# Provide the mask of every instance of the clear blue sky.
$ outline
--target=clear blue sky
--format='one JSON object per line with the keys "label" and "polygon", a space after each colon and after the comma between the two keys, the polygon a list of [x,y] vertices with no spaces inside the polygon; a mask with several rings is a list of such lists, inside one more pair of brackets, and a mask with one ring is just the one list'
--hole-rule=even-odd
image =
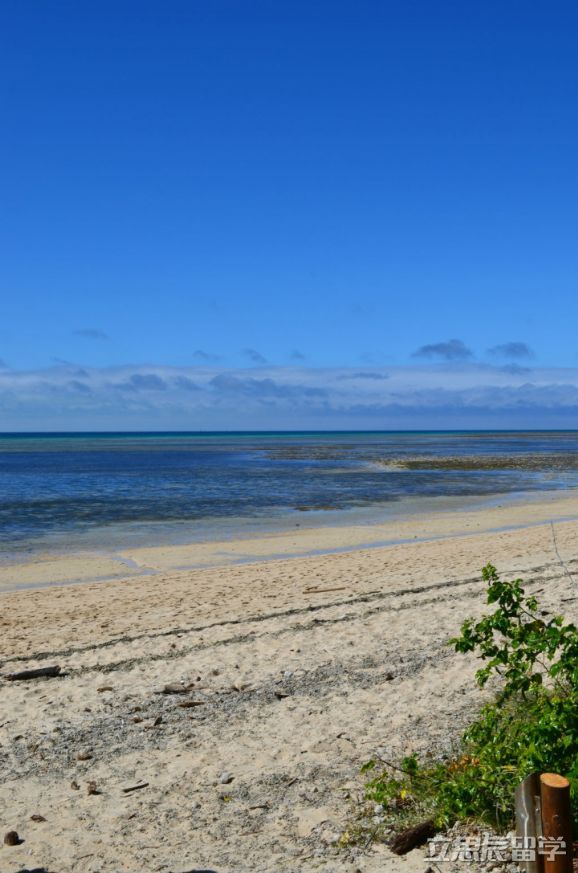
{"label": "clear blue sky", "polygon": [[50,368],[58,360],[95,368],[130,365],[250,367],[262,365],[313,367],[402,366],[420,361],[528,362],[543,367],[578,365],[578,6],[575,2],[331,0],[324,2],[234,0],[3,0],[0,10],[0,185],[0,357],[11,370]]}

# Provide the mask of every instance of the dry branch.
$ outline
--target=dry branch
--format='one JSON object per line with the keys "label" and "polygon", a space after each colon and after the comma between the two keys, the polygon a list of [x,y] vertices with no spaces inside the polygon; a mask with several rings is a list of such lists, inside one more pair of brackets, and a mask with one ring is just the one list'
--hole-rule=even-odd
{"label": "dry branch", "polygon": [[20,672],[9,674],[4,677],[9,681],[19,681],[30,680],[38,678],[51,678],[59,676],[61,672],[61,666],[49,666],[51,667],[46,667],[22,671]]}

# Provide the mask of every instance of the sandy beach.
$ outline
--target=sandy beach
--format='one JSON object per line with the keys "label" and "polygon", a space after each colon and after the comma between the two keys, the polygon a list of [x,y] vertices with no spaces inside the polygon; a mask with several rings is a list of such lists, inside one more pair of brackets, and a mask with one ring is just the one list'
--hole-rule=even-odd
{"label": "sandy beach", "polygon": [[[222,873],[253,871],[425,871],[427,863],[422,849],[397,859],[382,845],[342,850],[336,843],[349,826],[364,782],[358,769],[376,753],[393,760],[412,751],[449,752],[480,703],[470,659],[453,654],[446,644],[465,617],[484,608],[480,568],[491,560],[505,576],[522,575],[547,606],[577,616],[578,591],[558,556],[572,572],[578,560],[578,497],[557,493],[477,510],[418,515],[380,525],[299,530],[229,542],[137,549],[118,555],[41,555],[0,569],[2,648],[0,671],[0,819],[3,831],[16,830],[23,841],[17,846],[0,848],[1,873],[38,869],[59,873],[213,870]],[[9,683],[3,677],[15,671],[54,664],[63,668],[58,678]]]}

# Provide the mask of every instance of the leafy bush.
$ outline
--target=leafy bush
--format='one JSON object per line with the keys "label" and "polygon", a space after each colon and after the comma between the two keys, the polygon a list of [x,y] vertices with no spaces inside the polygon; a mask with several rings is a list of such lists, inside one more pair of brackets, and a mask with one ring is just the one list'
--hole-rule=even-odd
{"label": "leafy bush", "polygon": [[[498,677],[499,689],[495,700],[482,709],[479,716],[462,737],[462,753],[456,760],[420,763],[415,756],[405,758],[393,777],[389,766],[367,784],[367,797],[389,808],[413,807],[434,817],[438,825],[447,826],[459,819],[472,818],[504,829],[512,824],[514,791],[520,781],[534,771],[562,773],[570,779],[575,821],[578,825],[578,629],[559,616],[550,617],[540,609],[535,597],[526,597],[521,580],[503,582],[492,565],[488,564],[482,571],[487,587],[487,604],[496,604],[495,611],[478,621],[469,618],[463,623],[460,636],[449,641],[458,652],[476,652],[486,664],[476,672],[476,681],[482,688],[491,677]],[[378,763],[372,761],[363,767],[365,771],[374,770]]]}

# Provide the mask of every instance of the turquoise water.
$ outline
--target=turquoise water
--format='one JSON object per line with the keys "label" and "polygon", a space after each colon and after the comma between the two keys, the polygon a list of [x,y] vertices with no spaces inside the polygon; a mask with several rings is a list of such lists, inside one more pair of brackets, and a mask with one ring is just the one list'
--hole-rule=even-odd
{"label": "turquoise water", "polygon": [[[302,518],[308,513],[337,519],[341,513],[361,509],[365,515],[403,505],[403,501],[436,497],[477,499],[495,495],[568,488],[578,486],[578,471],[565,461],[578,453],[578,432],[527,433],[513,432],[335,433],[168,433],[0,434],[0,545],[6,550],[43,542],[55,537],[90,536],[95,542],[128,536],[151,543],[165,541],[178,532],[179,539],[210,537],[212,530],[242,530]],[[418,456],[432,459],[459,456],[493,456],[499,467],[495,470],[388,469],[388,461]],[[500,458],[544,456],[538,469],[499,469]]]}

